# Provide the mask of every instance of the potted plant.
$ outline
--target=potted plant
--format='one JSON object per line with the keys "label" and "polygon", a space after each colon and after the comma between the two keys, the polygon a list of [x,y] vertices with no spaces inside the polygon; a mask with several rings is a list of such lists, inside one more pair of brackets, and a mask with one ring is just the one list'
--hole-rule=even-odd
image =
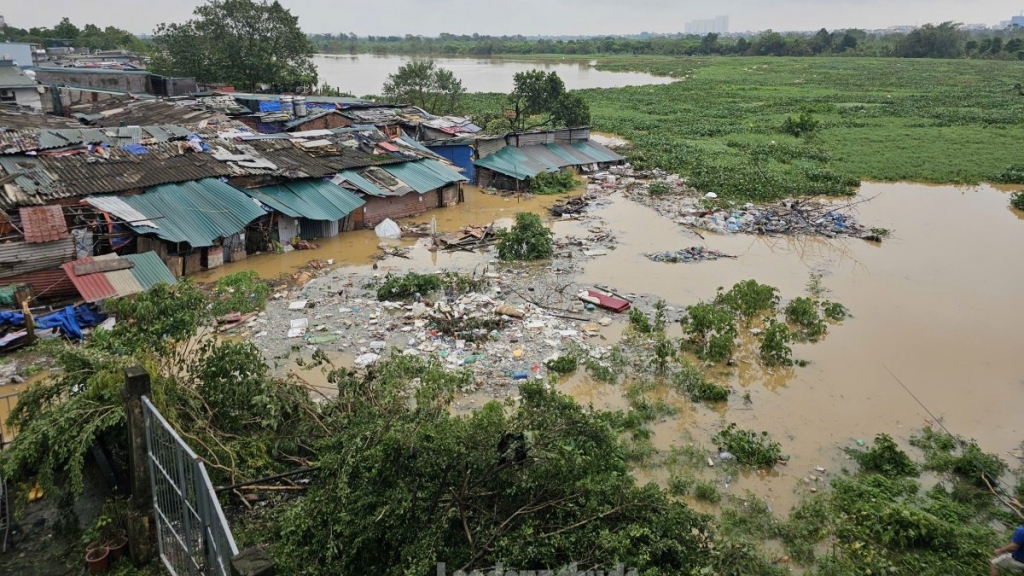
{"label": "potted plant", "polygon": [[104,505],[102,515],[110,520],[101,527],[101,535],[105,544],[104,545],[109,551],[109,564],[114,564],[125,555],[128,545],[128,541],[126,529],[128,508],[126,500],[121,498],[109,499]]}
{"label": "potted plant", "polygon": [[90,574],[101,574],[107,571],[109,564],[109,551],[105,544],[107,540],[104,533],[107,527],[111,525],[112,520],[109,516],[101,514],[92,526],[83,533],[83,540],[86,544],[85,559]]}

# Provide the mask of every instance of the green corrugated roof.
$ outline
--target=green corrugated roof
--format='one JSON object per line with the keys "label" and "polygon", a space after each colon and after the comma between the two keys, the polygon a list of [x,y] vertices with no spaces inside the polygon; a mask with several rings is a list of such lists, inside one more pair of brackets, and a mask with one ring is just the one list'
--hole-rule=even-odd
{"label": "green corrugated roof", "polygon": [[[390,196],[387,193],[355,171],[349,170],[343,170],[337,174],[364,192],[370,195],[380,197]],[[0,163],[2,163],[3,158],[0,156]]]}
{"label": "green corrugated roof", "polygon": [[308,179],[288,182],[283,184],[244,191],[245,193],[287,216],[327,221],[341,220],[366,203],[354,194],[328,181]]}
{"label": "green corrugated roof", "polygon": [[427,193],[446,186],[455,182],[466,181],[465,177],[434,160],[426,159],[418,161],[392,165],[386,165],[379,167],[402,181],[421,194]]}
{"label": "green corrugated roof", "polygon": [[121,257],[130,260],[134,263],[134,267],[130,269],[132,274],[143,288],[143,290],[147,290],[159,283],[164,283],[170,285],[175,285],[177,281],[165,264],[154,251],[140,254],[128,254]]}
{"label": "green corrugated roof", "polygon": [[585,141],[569,144],[561,143],[532,145],[519,148],[508,146],[473,163],[478,166],[489,169],[519,179],[532,178],[542,172],[553,172],[569,166],[579,166],[591,164],[622,161],[624,158],[602,145],[592,141]]}
{"label": "green corrugated roof", "polygon": [[486,156],[474,162],[475,166],[486,168],[520,180],[534,177],[541,173],[558,171],[558,167],[553,167],[526,154],[521,149],[510,146],[506,146],[497,152]]}
{"label": "green corrugated roof", "polygon": [[172,242],[186,242],[194,247],[211,247],[215,239],[237,233],[254,220],[264,215],[264,211],[242,192],[216,179],[205,179],[196,181],[150,187],[145,194],[121,197],[125,202],[155,222],[158,228],[143,226],[131,226],[138,234],[155,234],[162,239]]}

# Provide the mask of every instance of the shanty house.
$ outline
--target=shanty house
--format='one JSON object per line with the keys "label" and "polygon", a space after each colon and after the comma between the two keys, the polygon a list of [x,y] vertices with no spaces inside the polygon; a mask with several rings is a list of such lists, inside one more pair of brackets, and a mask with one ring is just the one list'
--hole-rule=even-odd
{"label": "shanty house", "polygon": [[287,244],[296,236],[306,240],[335,237],[340,231],[348,231],[362,226],[362,207],[367,203],[352,192],[329,181],[310,179],[283,182],[279,184],[243,190],[245,194],[276,212],[277,228],[281,244]]}
{"label": "shanty house", "polygon": [[0,104],[12,104],[27,107],[36,110],[42,110],[39,87],[33,78],[25,73],[11,60],[0,60]]}
{"label": "shanty house", "polygon": [[482,150],[479,159],[475,161],[478,184],[482,187],[494,187],[502,189],[516,189],[529,184],[529,180],[542,173],[552,173],[571,169],[578,172],[594,172],[626,161],[623,157],[604,146],[589,139],[589,128],[584,128],[508,135],[505,139],[507,145],[485,156]]}
{"label": "shanty house", "polygon": [[365,226],[373,226],[388,218],[395,219],[420,214],[431,208],[446,207],[462,201],[462,183],[466,181],[465,176],[435,160],[427,158],[417,161],[371,167],[359,170],[346,170],[339,172],[333,181],[362,194],[366,203],[363,209],[362,221]]}

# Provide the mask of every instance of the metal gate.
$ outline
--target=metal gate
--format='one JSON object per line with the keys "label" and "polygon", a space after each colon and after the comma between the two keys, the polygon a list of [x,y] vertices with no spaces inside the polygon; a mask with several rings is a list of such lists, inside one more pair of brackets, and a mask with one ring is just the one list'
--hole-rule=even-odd
{"label": "metal gate", "polygon": [[150,470],[160,558],[173,576],[230,576],[230,559],[238,554],[238,550],[203,463],[155,408],[146,396],[142,400],[147,442],[147,457]]}

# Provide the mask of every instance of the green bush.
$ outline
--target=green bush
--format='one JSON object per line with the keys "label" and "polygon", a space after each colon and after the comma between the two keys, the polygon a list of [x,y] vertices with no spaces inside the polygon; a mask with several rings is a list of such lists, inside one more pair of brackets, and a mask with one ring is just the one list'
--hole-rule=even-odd
{"label": "green bush", "polygon": [[731,423],[712,437],[712,439],[721,451],[726,451],[732,454],[738,463],[761,468],[772,468],[782,458],[781,445],[770,438],[768,432],[763,431],[759,434],[752,430],[738,429],[736,423]]}
{"label": "green bush", "polygon": [[668,490],[671,495],[679,497],[687,495],[697,480],[691,476],[675,476],[670,477],[668,483]]}
{"label": "green bush", "polygon": [[717,503],[721,501],[721,495],[716,487],[713,483],[705,481],[697,481],[694,487],[694,498],[700,501],[710,503]]}
{"label": "green bush", "polygon": [[1001,172],[992,175],[989,179],[991,182],[1001,184],[1024,184],[1024,165],[1021,165],[1013,165]]}
{"label": "green bush", "polygon": [[810,135],[817,131],[820,126],[821,122],[815,118],[808,112],[802,112],[799,117],[795,118],[791,116],[785,120],[781,127],[781,131],[798,138],[806,135]]}
{"label": "green bush", "polygon": [[810,298],[797,297],[785,307],[785,318],[791,323],[799,327],[799,335],[803,338],[812,341],[816,341],[827,332],[827,325],[822,319],[818,310],[818,303]]}
{"label": "green bush", "polygon": [[540,173],[529,181],[529,188],[532,193],[538,195],[553,195],[566,193],[578,187],[580,183],[572,171],[561,171],[552,173]]}
{"label": "green bush", "polygon": [[793,364],[792,357],[792,348],[788,345],[793,339],[791,331],[784,323],[773,321],[762,334],[760,349],[760,357],[767,366],[789,366]]}
{"label": "green bush", "polygon": [[499,239],[497,247],[499,258],[506,261],[530,261],[550,258],[554,252],[552,240],[553,234],[551,230],[545,228],[539,216],[532,213],[517,213],[515,223],[511,230],[499,232]]}
{"label": "green bush", "polygon": [[727,292],[719,293],[714,302],[722,305],[735,312],[744,320],[751,321],[759,316],[774,313],[779,302],[778,290],[771,286],[759,283],[754,280],[746,280],[736,284]]}
{"label": "green bush", "polygon": [[559,374],[567,374],[576,371],[578,367],[578,361],[575,355],[567,354],[547,361],[545,365],[548,371]]}
{"label": "green bush", "polygon": [[717,362],[724,362],[730,359],[734,352],[738,335],[735,317],[732,311],[716,303],[700,303],[687,307],[687,315],[680,321],[686,338],[686,343],[700,358]]}
{"label": "green bush", "polygon": [[235,312],[240,313],[247,313],[262,310],[271,291],[269,284],[265,281],[260,279],[257,273],[253,271],[243,271],[220,278],[216,283],[213,292],[213,301],[211,307],[211,314],[219,316]]}
{"label": "green bush", "polygon": [[828,301],[822,302],[822,310],[825,317],[832,321],[838,322],[844,320],[849,314],[845,306],[839,303]]}
{"label": "green bush", "polygon": [[655,181],[650,184],[648,188],[649,194],[653,196],[659,196],[668,194],[671,192],[671,188],[668,183],[661,181]]}
{"label": "green bush", "polygon": [[1024,210],[1024,192],[1014,192],[1011,196],[1011,206],[1018,210]]}
{"label": "green bush", "polygon": [[403,276],[399,276],[388,273],[376,291],[377,299],[381,301],[394,300],[402,300],[411,298],[418,293],[425,296],[441,289],[443,285],[442,278],[437,274],[422,274],[410,272]]}
{"label": "green bush", "polygon": [[710,382],[700,369],[688,362],[683,362],[679,370],[673,375],[673,383],[678,391],[685,394],[692,402],[723,402],[728,400],[731,391],[727,388]]}
{"label": "green bush", "polygon": [[874,439],[874,446],[866,450],[848,448],[844,451],[860,465],[862,471],[877,473],[891,478],[906,477],[916,477],[919,473],[919,468],[904,451],[900,450],[889,434],[879,434]]}
{"label": "green bush", "polygon": [[970,440],[936,431],[929,426],[924,428],[921,434],[913,436],[910,441],[911,445],[922,450],[925,456],[924,469],[956,475],[980,488],[987,488],[983,475],[992,483],[1007,471],[1006,463],[996,455],[983,452],[974,440]]}

